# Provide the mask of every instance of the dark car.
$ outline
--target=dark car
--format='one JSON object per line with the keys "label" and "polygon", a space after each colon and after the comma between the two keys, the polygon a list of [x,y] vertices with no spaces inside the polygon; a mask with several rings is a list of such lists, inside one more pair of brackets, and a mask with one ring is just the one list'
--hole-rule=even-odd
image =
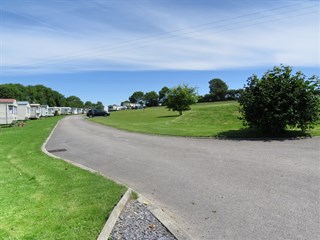
{"label": "dark car", "polygon": [[99,116],[103,116],[105,117],[110,115],[110,113],[104,110],[95,109],[91,109],[87,112],[87,116],[90,117]]}

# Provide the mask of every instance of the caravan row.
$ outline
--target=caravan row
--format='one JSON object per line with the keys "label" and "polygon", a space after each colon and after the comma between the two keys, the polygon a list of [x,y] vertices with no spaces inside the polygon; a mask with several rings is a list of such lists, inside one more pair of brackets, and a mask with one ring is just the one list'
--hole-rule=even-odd
{"label": "caravan row", "polygon": [[82,108],[60,107],[49,107],[48,105],[32,104],[26,101],[17,101],[14,99],[0,99],[0,124],[10,124],[16,121],[22,121],[30,119],[37,119],[41,117],[48,117],[58,115],[81,114],[86,113],[86,110]]}

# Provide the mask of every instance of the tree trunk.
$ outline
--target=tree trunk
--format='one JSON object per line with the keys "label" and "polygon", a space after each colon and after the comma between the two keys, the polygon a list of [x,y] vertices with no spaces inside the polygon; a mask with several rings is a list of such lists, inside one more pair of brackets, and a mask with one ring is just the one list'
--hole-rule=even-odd
{"label": "tree trunk", "polygon": [[182,115],[182,111],[179,111],[180,117]]}

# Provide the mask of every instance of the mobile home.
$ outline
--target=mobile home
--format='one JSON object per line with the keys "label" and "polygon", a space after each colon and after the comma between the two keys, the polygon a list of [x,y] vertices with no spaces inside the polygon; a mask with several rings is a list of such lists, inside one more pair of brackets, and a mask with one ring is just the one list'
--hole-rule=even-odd
{"label": "mobile home", "polygon": [[63,115],[67,115],[71,114],[71,108],[69,107],[61,107],[61,114]]}
{"label": "mobile home", "polygon": [[31,110],[30,119],[36,119],[40,118],[41,114],[41,109],[40,104],[30,104]]}
{"label": "mobile home", "polygon": [[17,114],[17,119],[22,121],[27,120],[30,118],[31,110],[31,109],[30,105],[28,101],[18,101],[17,104],[17,110],[18,116]]}
{"label": "mobile home", "polygon": [[17,101],[14,99],[0,99],[0,124],[10,124],[16,121],[17,121]]}
{"label": "mobile home", "polygon": [[78,108],[72,108],[71,110],[72,114],[78,114]]}
{"label": "mobile home", "polygon": [[51,112],[52,111],[54,115],[61,115],[62,114],[61,107],[52,107],[52,109],[51,107],[49,111]]}
{"label": "mobile home", "polygon": [[48,115],[48,110],[49,106],[47,105],[41,105],[40,108],[40,116],[43,117],[47,117]]}
{"label": "mobile home", "polygon": [[83,114],[84,112],[83,113],[84,109],[82,108],[78,108],[77,110],[78,114]]}
{"label": "mobile home", "polygon": [[51,117],[55,115],[55,108],[53,107],[48,107],[48,111],[47,116]]}

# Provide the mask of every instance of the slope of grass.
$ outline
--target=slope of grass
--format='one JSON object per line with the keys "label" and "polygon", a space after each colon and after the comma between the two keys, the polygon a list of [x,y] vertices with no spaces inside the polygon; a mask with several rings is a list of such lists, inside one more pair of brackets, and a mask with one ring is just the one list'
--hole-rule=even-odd
{"label": "slope of grass", "polygon": [[50,118],[42,120],[29,121],[22,129],[17,127],[0,129],[0,207],[1,211],[0,218],[0,239],[96,239],[104,224],[107,217],[126,189],[103,177],[75,167],[65,162],[51,158],[44,154],[40,148],[59,118]]}
{"label": "slope of grass", "polygon": [[[256,131],[245,129],[238,118],[240,115],[238,111],[239,106],[237,102],[229,101],[230,102],[205,103],[193,105],[190,111],[184,112],[182,116],[179,116],[177,112],[168,111],[165,107],[146,108],[145,110],[131,110],[115,112],[112,112],[109,118],[97,117],[90,120],[92,121],[120,129],[137,132],[164,135],[181,136],[204,137],[233,137],[237,138],[258,137],[266,137]],[[304,135],[299,131],[288,131],[285,136],[294,137]],[[310,131],[311,134],[315,136],[320,136],[320,124],[318,124],[315,129]]]}

